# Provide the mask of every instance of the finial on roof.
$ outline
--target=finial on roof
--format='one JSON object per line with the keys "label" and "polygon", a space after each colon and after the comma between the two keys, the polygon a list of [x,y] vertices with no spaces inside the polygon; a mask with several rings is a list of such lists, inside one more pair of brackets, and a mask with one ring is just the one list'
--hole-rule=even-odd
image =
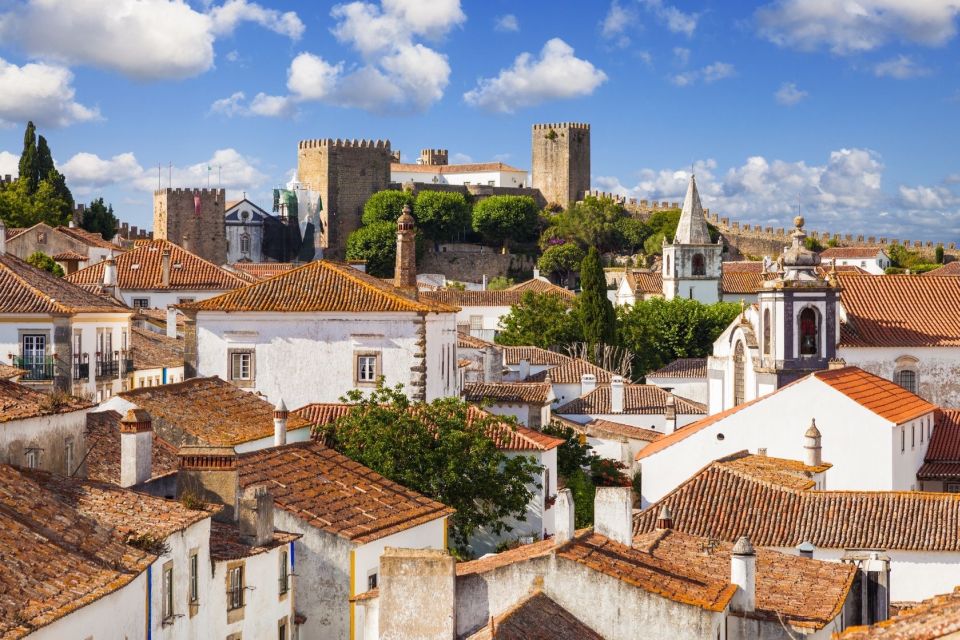
{"label": "finial on roof", "polygon": [[746,556],[755,555],[755,550],[748,536],[741,536],[735,544],[732,550],[732,555],[737,555]]}
{"label": "finial on roof", "polygon": [[656,528],[661,529],[673,529],[673,517],[672,512],[668,505],[664,504],[658,516],[656,524]]}
{"label": "finial on roof", "polygon": [[821,438],[821,433],[816,425],[815,419],[811,419],[811,424],[807,431],[805,432],[805,436],[812,438]]}

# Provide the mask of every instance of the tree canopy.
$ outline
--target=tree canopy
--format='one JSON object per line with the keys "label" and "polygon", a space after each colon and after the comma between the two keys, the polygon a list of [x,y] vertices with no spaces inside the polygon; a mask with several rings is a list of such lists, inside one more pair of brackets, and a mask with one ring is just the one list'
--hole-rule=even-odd
{"label": "tree canopy", "polygon": [[86,209],[81,223],[81,227],[86,230],[91,232],[100,233],[105,240],[111,240],[115,234],[118,221],[113,211],[112,205],[105,205],[103,197],[101,197],[92,201]]}
{"label": "tree canopy", "polygon": [[584,341],[591,345],[604,344],[611,345],[615,343],[616,333],[616,315],[611,301],[607,296],[607,287],[604,273],[599,254],[595,247],[591,247],[581,265],[580,273],[581,281],[581,293],[577,301],[577,313],[581,326]]}
{"label": "tree canopy", "polygon": [[572,343],[582,341],[581,327],[577,317],[571,310],[568,302],[557,295],[527,291],[522,295],[519,303],[512,306],[510,313],[501,319],[502,330],[496,336],[496,343],[504,345],[530,345],[548,349],[552,347],[562,347]]}
{"label": "tree canopy", "polygon": [[356,260],[366,260],[366,272],[381,278],[393,277],[395,268],[397,234],[395,222],[379,221],[361,227],[350,234],[347,239],[346,258]]}
{"label": "tree canopy", "polygon": [[402,393],[402,385],[389,389],[381,383],[367,396],[357,390],[351,391],[345,400],[356,404],[347,414],[337,419],[327,434],[338,451],[392,480],[456,509],[450,520],[453,541],[458,549],[465,550],[472,535],[480,528],[499,534],[507,530],[503,520],[510,518],[523,519],[542,467],[529,457],[505,455],[488,435],[506,420],[502,417],[476,413],[471,417],[471,406],[456,398],[437,399],[430,403],[413,403]]}
{"label": "tree canopy", "polygon": [[49,272],[56,276],[61,277],[64,275],[64,269],[58,264],[48,255],[40,251],[36,251],[27,257],[26,262],[35,267]]}
{"label": "tree canopy", "polygon": [[569,242],[563,244],[550,246],[546,248],[536,264],[542,273],[553,276],[561,282],[567,282],[573,273],[578,272],[585,255],[584,251],[575,243]]}
{"label": "tree canopy", "polygon": [[0,218],[9,226],[22,227],[31,226],[39,222],[45,222],[54,226],[65,224],[69,221],[74,205],[73,196],[67,187],[65,177],[55,168],[48,143],[42,135],[37,139],[36,130],[32,122],[28,122],[24,134],[24,142],[19,163],[18,179],[0,190]]}
{"label": "tree canopy", "polygon": [[420,191],[416,197],[414,208],[414,215],[417,227],[424,237],[436,242],[452,240],[459,234],[464,234],[470,230],[470,207],[464,195],[458,192],[428,191]]}
{"label": "tree canopy", "polygon": [[414,210],[415,198],[409,191],[385,190],[375,193],[366,201],[361,219],[363,224],[367,225],[379,222],[396,222],[404,206],[408,205]]}
{"label": "tree canopy", "polygon": [[502,195],[488,197],[476,203],[473,210],[473,229],[489,242],[500,242],[506,244],[511,240],[525,242],[535,238],[538,215],[538,209],[533,199],[527,196],[516,196]]}

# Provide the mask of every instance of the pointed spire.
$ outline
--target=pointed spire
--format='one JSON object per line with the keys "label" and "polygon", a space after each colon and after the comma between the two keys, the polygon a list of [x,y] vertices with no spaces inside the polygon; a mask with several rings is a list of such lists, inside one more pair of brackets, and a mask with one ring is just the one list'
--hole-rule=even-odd
{"label": "pointed spire", "polygon": [[673,244],[712,244],[703,210],[694,175],[691,174],[687,191]]}

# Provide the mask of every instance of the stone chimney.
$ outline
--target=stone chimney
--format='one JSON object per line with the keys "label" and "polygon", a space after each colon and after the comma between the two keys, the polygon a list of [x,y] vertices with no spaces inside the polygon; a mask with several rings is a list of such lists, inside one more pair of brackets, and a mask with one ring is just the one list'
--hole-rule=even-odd
{"label": "stone chimney", "polygon": [[733,547],[731,553],[731,583],[737,586],[738,588],[731,602],[731,610],[736,612],[745,613],[754,612],[756,604],[756,554],[748,536],[741,536]]}
{"label": "stone chimney", "polygon": [[171,252],[169,248],[164,248],[161,253],[161,283],[163,287],[170,287],[171,267]]}
{"label": "stone chimney", "polygon": [[103,276],[103,287],[115,287],[117,283],[117,274],[116,263],[113,257],[109,257],[104,261]]}
{"label": "stone chimney", "polygon": [[673,519],[672,512],[668,505],[664,505],[659,514],[656,523],[656,529],[673,529]]}
{"label": "stone chimney", "polygon": [[245,488],[239,501],[238,522],[241,538],[248,544],[255,546],[264,546],[273,540],[274,532],[273,499],[266,485],[252,485]]}
{"label": "stone chimney", "polygon": [[197,445],[187,445],[179,449],[179,471],[177,475],[177,494],[178,498],[187,493],[204,502],[220,504],[224,507],[213,519],[224,522],[235,522],[237,517],[239,492],[237,465],[237,455],[233,447],[221,447]]}
{"label": "stone chimney", "polygon": [[799,556],[802,557],[812,559],[814,555],[815,547],[810,541],[805,541],[797,546],[797,551]]}
{"label": "stone chimney", "polygon": [[820,432],[815,423],[815,419],[812,419],[810,426],[804,435],[805,465],[816,467],[822,465],[822,449],[821,445],[822,437]]}
{"label": "stone chimney", "polygon": [[672,392],[668,392],[665,404],[665,433],[668,434],[673,433],[676,429],[677,424],[676,415],[676,399]]}
{"label": "stone chimney", "polygon": [[594,532],[614,541],[632,547],[633,529],[632,506],[632,489],[628,487],[598,487],[596,491],[594,509]]}
{"label": "stone chimney", "polygon": [[170,338],[177,338],[178,334],[177,329],[177,308],[173,305],[168,305],[166,312],[166,336]]}
{"label": "stone chimney", "polygon": [[584,397],[589,393],[595,390],[597,386],[597,380],[595,374],[582,374],[581,379],[581,384],[580,397]]}
{"label": "stone chimney", "polygon": [[845,359],[841,358],[831,358],[828,363],[828,370],[833,370],[842,369],[847,366]]}
{"label": "stone chimney", "polygon": [[620,414],[624,412],[624,402],[625,386],[623,377],[619,376],[612,376],[610,384],[610,402],[611,412],[615,414]]}
{"label": "stone chimney", "polygon": [[483,351],[483,360],[484,382],[498,382],[502,381],[503,374],[502,353],[498,348],[492,345],[487,345]]}
{"label": "stone chimney", "polygon": [[152,420],[150,414],[142,409],[129,409],[120,422],[120,443],[121,447],[120,474],[120,486],[126,488],[142,484],[150,479],[152,475],[152,451],[153,437]]}
{"label": "stone chimney", "polygon": [[519,370],[518,371],[519,380],[522,381],[529,377],[530,373],[530,361],[527,359],[521,359],[518,366]]}
{"label": "stone chimney", "polygon": [[0,255],[5,254],[6,252],[6,228],[2,220],[0,220]]}
{"label": "stone chimney", "polygon": [[397,221],[397,244],[394,283],[397,287],[415,290],[417,285],[416,274],[416,238],[415,221],[412,215],[409,205],[404,205],[402,212]]}
{"label": "stone chimney", "polygon": [[[387,547],[379,558],[379,640],[454,640],[456,636],[456,579],[455,560],[444,550],[422,549],[402,549]],[[428,602],[427,606],[410,606],[413,601]]]}
{"label": "stone chimney", "polygon": [[282,398],[281,398],[274,409],[274,446],[277,447],[285,445],[287,441],[287,423],[289,412]]}
{"label": "stone chimney", "polygon": [[571,490],[566,488],[558,491],[554,507],[555,511],[555,531],[554,538],[555,544],[560,545],[565,543],[572,539],[575,531],[575,517],[574,503]]}

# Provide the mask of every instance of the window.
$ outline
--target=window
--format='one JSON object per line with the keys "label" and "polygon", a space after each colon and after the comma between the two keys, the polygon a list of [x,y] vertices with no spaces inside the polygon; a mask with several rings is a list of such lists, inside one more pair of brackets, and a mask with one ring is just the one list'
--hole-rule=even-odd
{"label": "window", "polygon": [[45,361],[47,335],[43,334],[23,334],[22,339],[23,367],[29,370],[33,368],[42,367]]}
{"label": "window", "polygon": [[763,340],[763,355],[770,355],[771,347],[770,309],[765,309],[763,316],[763,326],[762,330]]}
{"label": "window", "polygon": [[239,609],[244,607],[244,596],[243,565],[234,567],[228,569],[228,582],[229,586],[227,594],[227,607],[228,611]]}
{"label": "window", "polygon": [[255,380],[254,363],[254,352],[251,350],[229,350],[229,373],[231,382],[251,384]]}
{"label": "window", "polygon": [[745,356],[743,343],[739,341],[735,345],[734,356],[734,405],[739,405],[743,403],[745,399]]}
{"label": "window", "polygon": [[47,233],[44,231],[39,231],[36,235],[37,243],[40,244],[46,244],[47,240]]}
{"label": "window", "polygon": [[911,424],[911,449],[915,449],[916,439],[916,433],[915,424]]}
{"label": "window", "polygon": [[905,427],[901,425],[901,452],[903,453],[905,450]]}
{"label": "window", "polygon": [[488,186],[495,186],[495,181],[491,180],[487,182]]}
{"label": "window", "polygon": [[282,595],[286,594],[289,590],[288,552],[285,550],[280,552],[279,594]]}
{"label": "window", "polygon": [[249,233],[243,233],[240,237],[240,249],[241,253],[245,254],[250,253],[250,249],[251,239]]}
{"label": "window", "polygon": [[900,386],[912,393],[917,393],[917,378],[916,371],[905,369],[895,373],[895,382]]}
{"label": "window", "polygon": [[73,471],[74,461],[74,440],[70,437],[66,437],[64,443],[64,459],[65,475],[70,476]]}
{"label": "window", "polygon": [[287,629],[287,623],[286,619],[281,619],[278,624],[278,640],[288,640]]}
{"label": "window", "polygon": [[178,304],[191,303],[196,301],[196,297],[178,297],[177,301]]}
{"label": "window", "polygon": [[378,574],[375,572],[371,572],[367,577],[367,590],[369,591],[377,588],[378,584]]}
{"label": "window", "polygon": [[817,355],[819,351],[819,328],[818,315],[815,309],[809,307],[802,310],[799,316],[800,340],[800,355]]}
{"label": "window", "polygon": [[198,554],[195,552],[190,555],[189,562],[189,592],[188,596],[190,604],[197,604],[199,599],[199,587],[198,583],[199,579],[198,575],[199,569]]}
{"label": "window", "polygon": [[173,580],[173,567],[172,563],[168,563],[163,567],[162,582],[162,618],[164,622],[170,621],[174,615]]}
{"label": "window", "polygon": [[368,354],[357,354],[355,364],[355,382],[358,384],[372,384],[376,383],[379,373],[379,358],[377,354]]}
{"label": "window", "polygon": [[480,315],[470,315],[470,331],[481,331],[483,327],[483,317]]}
{"label": "window", "polygon": [[670,277],[673,258],[672,254],[671,256],[670,254],[665,261],[666,269],[666,275]]}
{"label": "window", "polygon": [[945,483],[945,492],[952,493],[960,493],[960,483]]}
{"label": "window", "polygon": [[865,268],[866,266],[866,261],[861,261],[860,266],[861,268]]}
{"label": "window", "polygon": [[24,453],[24,462],[26,467],[30,469],[37,469],[39,466],[40,449],[35,446],[29,446]]}
{"label": "window", "polygon": [[149,298],[132,298],[132,307],[135,309],[147,309],[150,307]]}
{"label": "window", "polygon": [[[550,469],[547,467],[544,471],[544,491],[545,501],[548,506],[550,503],[550,498],[551,494],[550,489],[551,484]],[[546,507],[549,508],[549,506]]]}
{"label": "window", "polygon": [[705,260],[703,254],[699,253],[695,253],[692,258],[692,276],[702,276],[706,275],[705,264]]}

